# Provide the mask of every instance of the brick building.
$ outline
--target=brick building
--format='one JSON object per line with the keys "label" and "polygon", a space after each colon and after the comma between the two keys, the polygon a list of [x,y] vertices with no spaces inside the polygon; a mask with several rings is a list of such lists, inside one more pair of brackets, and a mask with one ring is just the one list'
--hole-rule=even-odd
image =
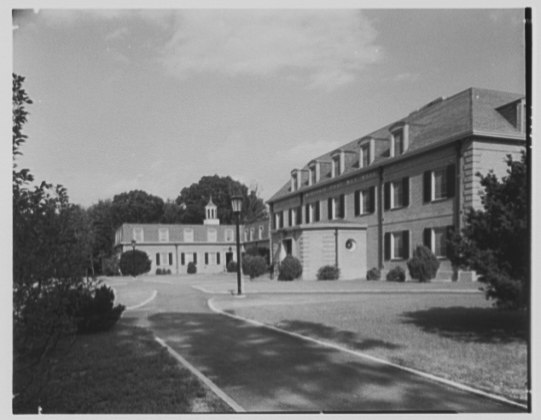
{"label": "brick building", "polygon": [[319,268],[324,265],[338,265],[343,279],[364,278],[368,269],[378,266],[384,273],[398,264],[407,271],[406,264],[416,246],[423,244],[429,247],[440,260],[438,280],[471,279],[471,273],[456,272],[447,258],[446,238],[450,229],[461,229],[467,208],[480,206],[480,183],[475,173],[492,170],[500,177],[506,174],[506,155],[517,158],[525,145],[524,95],[475,88],[471,88],[447,98],[438,98],[401,119],[314,159],[301,168],[292,169],[288,182],[269,199],[271,230],[271,256],[275,264],[289,254],[298,257],[303,263],[303,279],[314,279]]}

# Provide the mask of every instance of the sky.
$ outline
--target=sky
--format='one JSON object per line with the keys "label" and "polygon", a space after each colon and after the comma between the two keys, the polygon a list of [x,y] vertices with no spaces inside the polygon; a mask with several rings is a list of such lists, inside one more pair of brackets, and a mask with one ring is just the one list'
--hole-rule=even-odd
{"label": "sky", "polygon": [[30,168],[36,179],[64,185],[72,202],[86,206],[135,188],[165,199],[175,199],[181,190],[207,175],[230,176],[257,190],[263,199],[268,199],[289,179],[291,170],[305,165],[309,160],[399,119],[440,96],[450,96],[472,86],[521,93],[525,92],[524,37],[523,9],[307,9],[293,10],[95,9],[30,9],[14,11],[12,25],[13,71],[27,78],[23,85],[34,103],[28,107],[30,114],[24,132],[29,136],[17,165]]}

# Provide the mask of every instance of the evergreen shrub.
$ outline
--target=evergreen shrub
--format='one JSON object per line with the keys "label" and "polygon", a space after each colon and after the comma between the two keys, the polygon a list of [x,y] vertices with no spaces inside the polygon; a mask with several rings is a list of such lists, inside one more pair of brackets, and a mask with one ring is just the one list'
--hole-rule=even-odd
{"label": "evergreen shrub", "polygon": [[339,278],[340,272],[339,268],[335,266],[331,265],[325,265],[327,266],[323,266],[318,270],[317,277],[318,280],[336,280]]}
{"label": "evergreen shrub", "polygon": [[381,276],[381,272],[380,271],[377,267],[374,267],[367,271],[366,278],[368,281],[379,280],[380,280]]}
{"label": "evergreen shrub", "polygon": [[299,278],[302,274],[302,265],[299,260],[295,257],[291,256],[286,256],[279,266],[279,273],[278,280],[289,281]]}
{"label": "evergreen shrub", "polygon": [[436,257],[428,247],[424,246],[418,246],[414,251],[411,259],[407,263],[408,269],[411,277],[420,281],[421,282],[428,282],[436,276],[440,264]]}
{"label": "evergreen shrub", "polygon": [[404,282],[405,280],[405,270],[400,266],[396,266],[387,273],[386,280],[392,282]]}

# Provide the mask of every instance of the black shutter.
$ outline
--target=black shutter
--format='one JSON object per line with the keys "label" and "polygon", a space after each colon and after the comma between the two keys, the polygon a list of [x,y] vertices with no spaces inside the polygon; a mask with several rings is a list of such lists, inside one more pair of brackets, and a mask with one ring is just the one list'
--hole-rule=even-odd
{"label": "black shutter", "polygon": [[173,254],[171,253],[169,253],[169,265],[173,265]]}
{"label": "black shutter", "polygon": [[194,264],[197,264],[197,254],[195,251],[193,254],[193,260]]}
{"label": "black shutter", "polygon": [[185,253],[181,253],[181,265],[185,265]]}
{"label": "black shutter", "polygon": [[354,215],[356,216],[360,215],[360,191],[355,191],[354,196]]}
{"label": "black shutter", "polygon": [[292,215],[292,209],[289,209],[288,212],[288,226],[292,226],[293,222]]}
{"label": "black shutter", "polygon": [[160,266],[160,254],[158,253],[156,253],[156,265],[159,266]]}
{"label": "black shutter", "polygon": [[403,238],[403,249],[402,256],[404,259],[408,259],[409,257],[410,252],[409,251],[409,232],[410,231],[406,230],[402,232]]}
{"label": "black shutter", "polygon": [[390,233],[385,233],[384,238],[384,260],[388,261],[389,260],[391,259],[391,238]]}
{"label": "black shutter", "polygon": [[345,216],[345,196],[343,193],[341,196],[340,194],[339,200],[340,204],[339,205],[339,211],[338,218],[342,218],[342,220]]}
{"label": "black shutter", "polygon": [[389,210],[390,208],[391,197],[390,182],[386,182],[384,185],[384,210]]}
{"label": "black shutter", "polygon": [[431,201],[431,195],[432,187],[431,183],[432,177],[432,171],[426,171],[424,172],[423,183],[423,200],[426,204],[427,203]]}
{"label": "black shutter", "polygon": [[431,240],[432,237],[430,228],[425,228],[423,232],[423,245],[430,249],[432,249]]}
{"label": "black shutter", "polygon": [[209,261],[209,257],[208,252],[205,252],[205,265],[208,265]]}
{"label": "black shutter", "polygon": [[310,223],[314,221],[312,220],[310,220],[310,206],[311,205],[307,204],[305,206],[305,223]]}
{"label": "black shutter", "polygon": [[402,203],[404,207],[405,207],[409,206],[409,179],[408,177],[404,177],[402,180],[403,189],[402,193],[403,191]]}
{"label": "black shutter", "polygon": [[447,197],[449,198],[454,197],[455,193],[455,187],[456,179],[455,170],[455,166],[456,165],[452,164],[447,166],[446,170],[447,180]]}
{"label": "black shutter", "polygon": [[297,209],[296,216],[296,224],[299,225],[302,223],[302,208],[300,205]]}
{"label": "black shutter", "polygon": [[315,221],[318,222],[320,221],[320,203],[318,200],[315,204]]}
{"label": "black shutter", "polygon": [[333,207],[332,198],[329,198],[328,201],[328,219],[331,220],[333,215],[332,214]]}
{"label": "black shutter", "polygon": [[367,209],[368,213],[374,213],[375,211],[375,194],[376,188],[375,186],[371,186],[368,191],[369,195],[368,206],[369,208]]}
{"label": "black shutter", "polygon": [[220,252],[217,252],[216,255],[216,264],[219,265],[220,265],[221,261],[221,256]]}
{"label": "black shutter", "polygon": [[449,243],[450,240],[455,232],[455,229],[453,225],[450,225],[446,227],[446,238],[445,236],[446,244],[446,257],[449,258],[452,256],[451,247]]}

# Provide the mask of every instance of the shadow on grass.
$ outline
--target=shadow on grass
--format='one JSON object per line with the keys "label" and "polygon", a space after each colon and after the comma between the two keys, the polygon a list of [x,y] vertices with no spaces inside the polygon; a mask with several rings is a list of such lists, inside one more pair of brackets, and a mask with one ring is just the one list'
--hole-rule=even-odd
{"label": "shadow on grass", "polygon": [[515,341],[525,341],[528,335],[527,322],[527,313],[520,311],[510,311],[493,308],[450,307],[439,308],[402,313],[403,322],[416,325],[424,331],[460,341],[488,343],[505,343]]}
{"label": "shadow on grass", "polygon": [[341,330],[318,323],[294,320],[289,321],[283,321],[276,325],[280,328],[300,334],[311,337],[342,344],[359,351],[365,351],[380,348],[394,350],[404,347],[393,343],[381,340],[369,339],[361,339],[353,332]]}

